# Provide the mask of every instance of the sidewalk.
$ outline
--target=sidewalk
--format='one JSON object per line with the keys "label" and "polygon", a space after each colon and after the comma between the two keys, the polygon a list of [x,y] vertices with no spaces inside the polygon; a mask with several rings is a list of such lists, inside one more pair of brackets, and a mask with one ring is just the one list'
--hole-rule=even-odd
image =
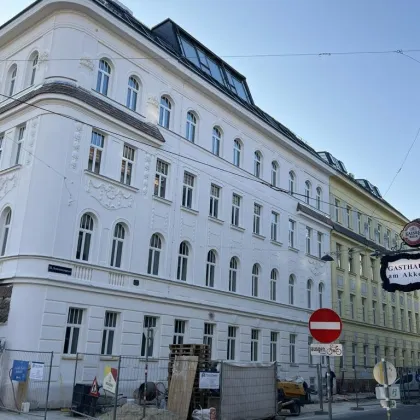
{"label": "sidewalk", "polygon": [[[356,406],[356,401],[338,401],[332,403],[332,411],[334,415],[346,414],[351,413]],[[320,411],[319,404],[311,404],[304,407],[303,406],[300,418],[312,418],[315,414],[315,412]],[[366,399],[362,399],[359,403],[359,407],[363,408],[365,412],[371,410],[380,408],[379,402],[374,399]],[[326,414],[320,414],[315,416],[321,420],[328,415],[328,402],[324,402],[323,411]],[[355,414],[359,411],[354,411]]]}

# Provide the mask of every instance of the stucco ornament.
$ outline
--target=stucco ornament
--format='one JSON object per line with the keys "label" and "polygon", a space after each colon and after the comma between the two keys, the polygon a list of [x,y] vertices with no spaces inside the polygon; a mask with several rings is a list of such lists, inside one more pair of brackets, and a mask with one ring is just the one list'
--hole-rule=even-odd
{"label": "stucco ornament", "polygon": [[131,194],[126,194],[120,189],[110,184],[102,182],[100,184],[96,184],[90,180],[89,180],[86,186],[86,191],[94,198],[105,208],[111,210],[116,210],[118,209],[132,207],[133,202],[133,198]]}
{"label": "stucco ornament", "polygon": [[84,56],[86,57],[82,57],[80,60],[79,66],[81,67],[85,67],[91,71],[93,71],[95,67],[95,65],[92,59],[88,57]]}
{"label": "stucco ornament", "polygon": [[310,259],[308,259],[309,267],[309,269],[314,276],[318,276],[323,274],[325,270],[325,263],[323,262],[318,261]]}
{"label": "stucco ornament", "polygon": [[70,166],[73,170],[77,170],[77,162],[79,158],[80,143],[82,135],[82,131],[83,127],[82,123],[76,121],[75,125],[75,129],[73,141],[73,150],[71,155],[71,159]]}
{"label": "stucco ornament", "polygon": [[145,196],[147,195],[148,189],[149,180],[150,170],[151,155],[150,153],[146,153],[145,160],[144,172],[143,185],[142,191]]}
{"label": "stucco ornament", "polygon": [[17,184],[18,176],[16,172],[9,174],[4,174],[4,175],[0,177],[0,200],[4,198]]}
{"label": "stucco ornament", "polygon": [[48,61],[49,56],[49,52],[50,51],[46,50],[40,54],[38,60],[39,63],[43,63],[47,61]]}

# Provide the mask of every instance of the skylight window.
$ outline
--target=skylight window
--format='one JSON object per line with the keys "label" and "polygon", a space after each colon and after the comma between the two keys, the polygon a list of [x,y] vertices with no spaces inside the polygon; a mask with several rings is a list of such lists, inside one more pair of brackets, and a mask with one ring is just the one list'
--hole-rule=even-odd
{"label": "skylight window", "polygon": [[190,61],[198,67],[201,67],[200,62],[197,55],[195,47],[190,43],[183,38],[181,38],[182,48],[183,46],[184,52],[184,56]]}

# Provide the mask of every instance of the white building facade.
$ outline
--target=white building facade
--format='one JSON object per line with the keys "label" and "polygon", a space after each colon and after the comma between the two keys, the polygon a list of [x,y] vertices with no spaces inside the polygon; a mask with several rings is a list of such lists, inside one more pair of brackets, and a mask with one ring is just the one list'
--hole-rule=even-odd
{"label": "white building facade", "polygon": [[[301,364],[301,375],[308,373],[308,317],[315,308],[331,306],[330,270],[319,261],[321,256],[329,251],[329,177],[332,171],[311,149],[278,123],[276,128],[254,104],[244,78],[200,45],[214,81],[195,68],[205,59],[191,63],[177,55],[169,29],[184,35],[184,52],[196,41],[170,21],[151,31],[140,24],[122,7],[108,0],[39,0],[0,29],[0,127],[1,287],[13,286],[0,333],[9,348],[54,352],[52,399],[58,399],[58,384],[71,383],[76,352],[145,356],[144,329],[152,326],[155,335],[148,352],[151,358],[167,358],[169,343],[211,343],[213,359]],[[217,84],[230,84],[231,93]]]}

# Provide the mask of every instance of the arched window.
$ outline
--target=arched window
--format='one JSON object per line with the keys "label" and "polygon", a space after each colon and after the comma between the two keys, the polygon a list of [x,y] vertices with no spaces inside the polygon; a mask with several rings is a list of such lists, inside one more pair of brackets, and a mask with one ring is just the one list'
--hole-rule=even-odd
{"label": "arched window", "polygon": [[153,234],[150,240],[149,253],[148,264],[148,268],[147,270],[148,274],[157,275],[159,274],[159,268],[160,256],[162,248],[162,242],[161,237],[157,234]]}
{"label": "arched window", "polygon": [[159,125],[167,129],[169,129],[170,123],[170,119],[172,106],[171,102],[168,97],[164,96],[162,96],[160,102],[159,121]]}
{"label": "arched window", "polygon": [[309,279],[307,282],[307,307],[310,309],[312,306],[312,287],[313,283],[312,280]]}
{"label": "arched window", "polygon": [[109,84],[110,80],[111,72],[111,67],[109,63],[104,59],[99,60],[99,65],[97,79],[96,91],[106,96],[108,95]]}
{"label": "arched window", "polygon": [[214,287],[215,272],[216,266],[216,255],[215,251],[211,250],[208,253],[207,257],[206,274],[206,286],[210,287]]}
{"label": "arched window", "polygon": [[236,292],[237,283],[238,267],[238,261],[237,257],[232,257],[230,261],[229,274],[229,291],[234,292]]}
{"label": "arched window", "polygon": [[239,139],[235,139],[234,141],[233,156],[233,164],[238,167],[240,167],[241,159],[241,150],[242,148],[241,143]]}
{"label": "arched window", "polygon": [[128,81],[127,100],[126,106],[131,109],[131,110],[136,111],[137,106],[137,102],[140,88],[140,84],[137,78],[133,76],[131,76]]}
{"label": "arched window", "polygon": [[186,139],[191,142],[194,143],[196,138],[197,116],[191,111],[187,113],[186,130]]}
{"label": "arched window", "polygon": [[222,135],[221,131],[218,127],[214,127],[213,129],[212,140],[212,153],[215,155],[220,156],[220,150]]}
{"label": "arched window", "polygon": [[323,308],[323,300],[324,288],[324,284],[320,282],[318,290],[319,294],[319,308]]}
{"label": "arched window", "polygon": [[254,154],[254,176],[257,176],[255,177],[260,178],[261,176],[262,155],[259,151],[258,152],[257,150]]}
{"label": "arched window", "polygon": [[316,192],[316,208],[321,211],[322,191],[320,187],[317,187]]}
{"label": "arched window", "polygon": [[305,200],[306,204],[310,205],[311,191],[311,185],[310,181],[307,180],[305,183]]}
{"label": "arched window", "polygon": [[90,251],[92,241],[92,237],[94,228],[94,222],[93,218],[90,214],[86,213],[81,217],[78,238],[76,253],[76,260],[89,261]]}
{"label": "arched window", "polygon": [[290,171],[289,174],[289,194],[293,195],[295,192],[295,183],[296,177],[293,171]]}
{"label": "arched window", "polygon": [[39,56],[38,52],[33,52],[29,60],[30,65],[29,74],[29,86],[35,85],[34,84],[36,79],[36,75],[38,67],[39,60]]}
{"label": "arched window", "polygon": [[184,241],[180,243],[178,260],[177,275],[177,279],[180,280],[186,281],[187,279],[187,269],[188,265],[189,249],[188,243]]}
{"label": "arched window", "polygon": [[289,280],[289,304],[293,305],[294,303],[294,294],[295,280],[294,275],[290,275]]}
{"label": "arched window", "polygon": [[2,241],[1,256],[4,256],[6,253],[9,234],[11,221],[12,213],[12,212],[10,208],[6,208],[3,212],[2,218],[3,224]]}
{"label": "arched window", "polygon": [[252,270],[252,296],[254,297],[258,297],[258,284],[260,272],[260,268],[258,264],[254,264]]}
{"label": "arched window", "polygon": [[122,263],[123,248],[125,237],[125,226],[121,223],[117,223],[114,229],[114,233],[113,237],[111,257],[110,265],[113,267],[120,268]]}
{"label": "arched window", "polygon": [[15,87],[17,72],[17,66],[18,65],[14,64],[10,67],[8,74],[8,82],[7,87],[8,85],[7,95],[12,97],[15,91]]}
{"label": "arched window", "polygon": [[275,301],[276,301],[277,293],[276,295],[277,287],[277,282],[278,274],[276,269],[272,269],[270,277],[270,300]]}
{"label": "arched window", "polygon": [[279,166],[277,162],[275,161],[272,162],[271,178],[271,182],[272,186],[277,186],[278,184],[278,174]]}

